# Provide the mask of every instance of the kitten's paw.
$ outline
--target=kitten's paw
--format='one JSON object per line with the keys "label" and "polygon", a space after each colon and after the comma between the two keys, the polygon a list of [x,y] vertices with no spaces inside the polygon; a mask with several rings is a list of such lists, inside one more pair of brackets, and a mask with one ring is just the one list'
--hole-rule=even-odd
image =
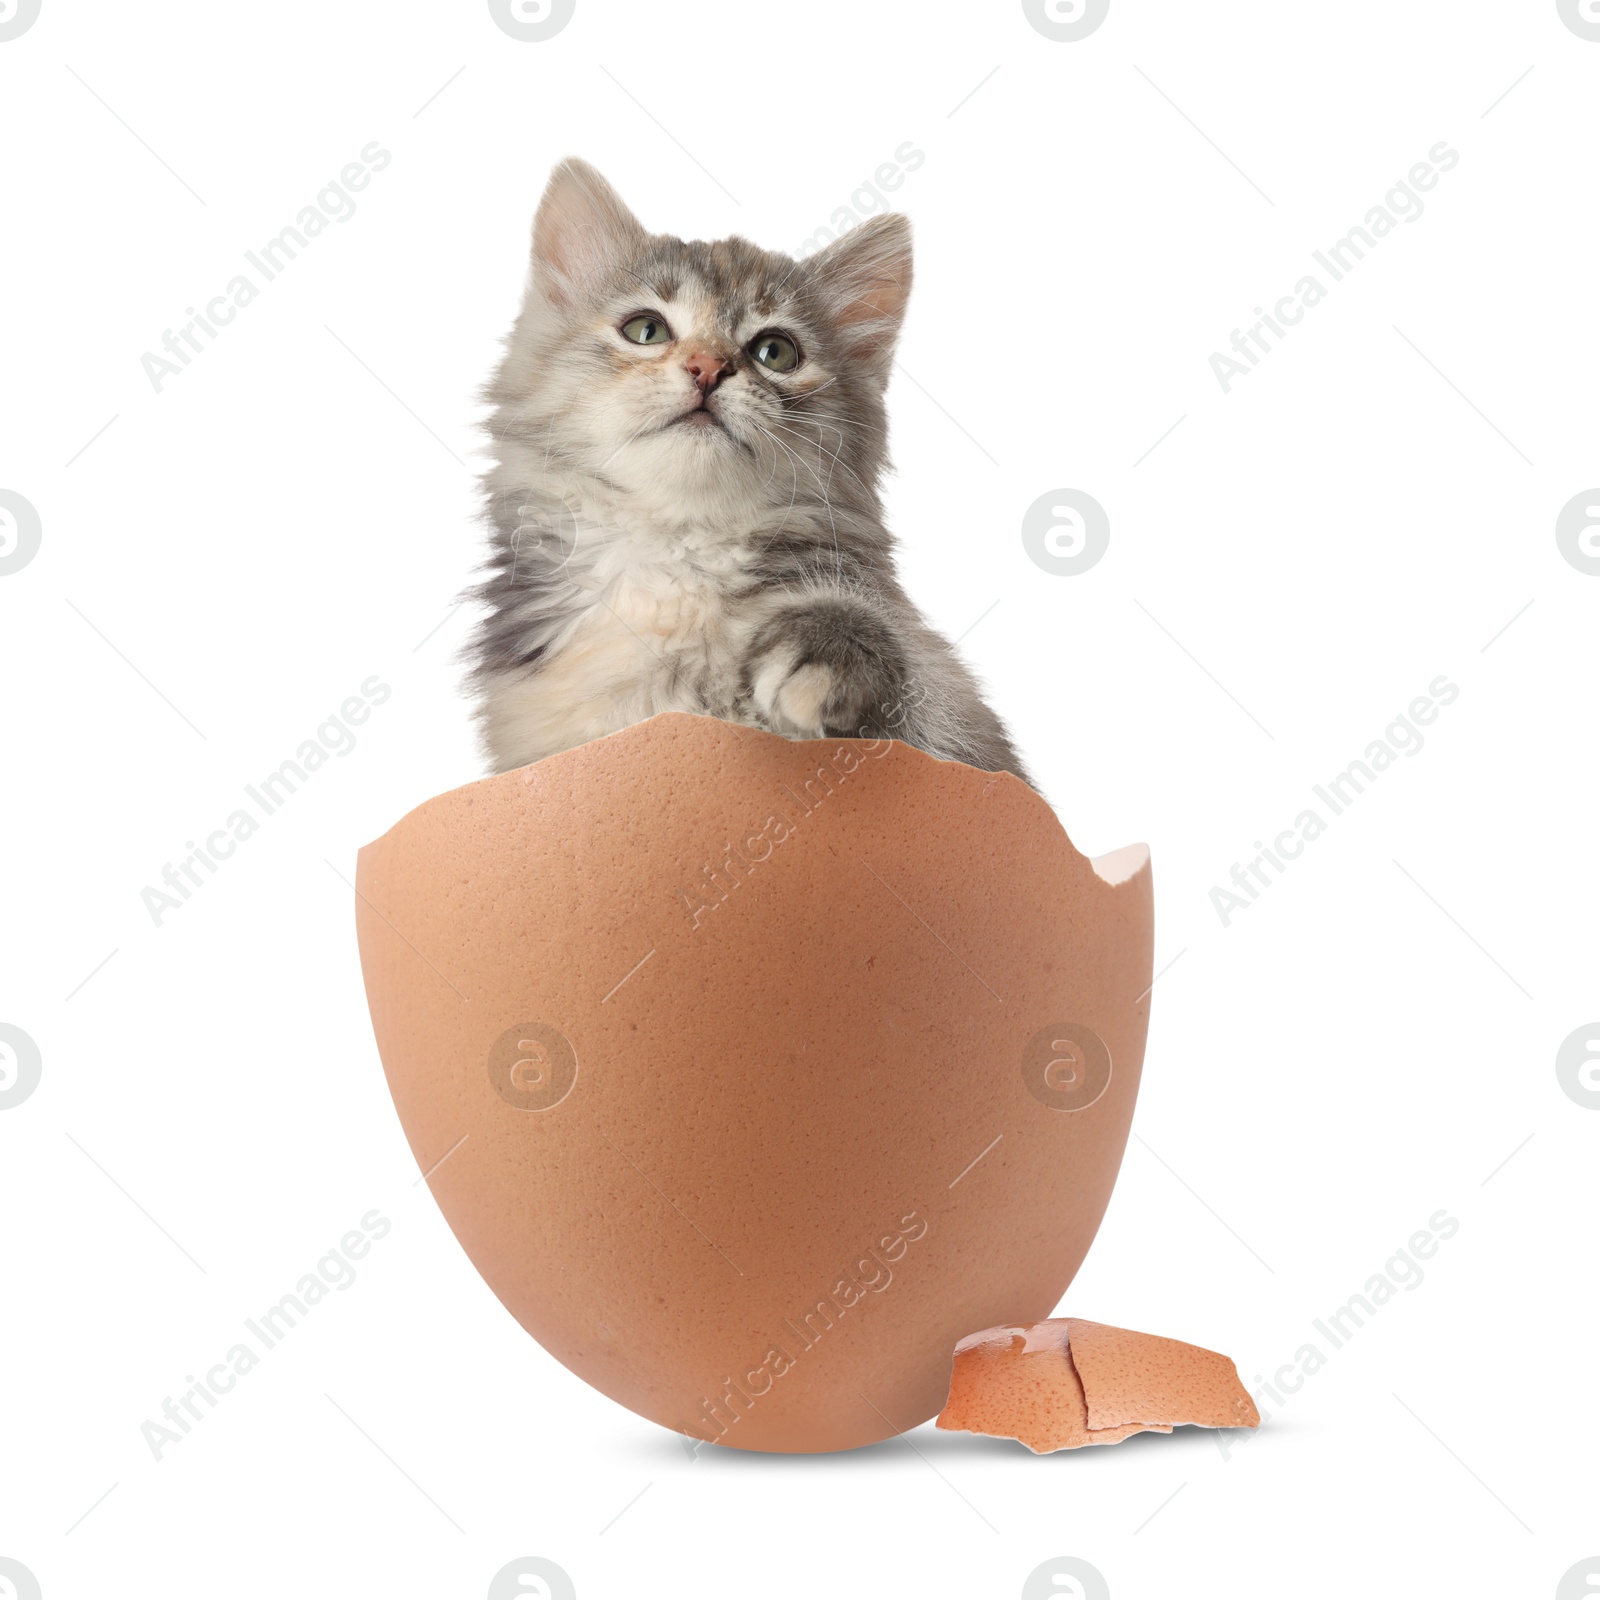
{"label": "kitten's paw", "polygon": [[875,714],[882,691],[874,686],[876,675],[857,666],[855,671],[814,658],[804,660],[792,649],[774,649],[758,665],[752,677],[752,698],[761,717],[773,730],[789,737],[809,738],[862,736],[878,719]]}
{"label": "kitten's paw", "polygon": [[792,652],[774,651],[757,669],[752,682],[752,691],[757,711],[773,730],[791,737],[821,738],[825,733],[824,713],[837,687],[838,681],[835,671],[817,660],[797,665]]}
{"label": "kitten's paw", "polygon": [[888,717],[890,707],[904,698],[905,657],[889,621],[860,604],[823,600],[786,609],[770,619],[748,658],[746,684],[755,709],[770,728],[789,737],[874,737]]}

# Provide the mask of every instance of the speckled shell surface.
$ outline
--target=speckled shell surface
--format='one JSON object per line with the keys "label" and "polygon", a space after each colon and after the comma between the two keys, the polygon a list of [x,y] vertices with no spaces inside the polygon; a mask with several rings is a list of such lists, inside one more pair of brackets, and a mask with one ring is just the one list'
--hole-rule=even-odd
{"label": "speckled shell surface", "polygon": [[1152,950],[1152,879],[1142,846],[1091,862],[1073,847],[1046,802],[1016,779],[945,762],[893,741],[794,741],[709,719],[673,714],[426,802],[359,855],[357,929],[374,1032],[402,1127],[444,1215],[494,1294],[547,1350],[604,1394],[670,1429],[725,1445],[771,1451],[826,1451],[864,1445],[928,1420],[946,1399],[954,1343],[973,1329],[1046,1318],[1077,1271],[1105,1210],[1130,1128],[1147,1029]]}
{"label": "speckled shell surface", "polygon": [[1088,1424],[1093,1430],[1136,1424],[1198,1425],[1215,1428],[1256,1427],[1260,1421],[1259,1412],[1240,1382],[1234,1362],[1225,1355],[1181,1341],[1069,1317],[1064,1320],[1074,1362],[1086,1392]]}
{"label": "speckled shell surface", "polygon": [[938,1418],[939,1428],[1016,1439],[1038,1454],[1117,1442],[1142,1431],[1171,1432],[1174,1426],[1194,1424],[1216,1428],[1257,1427],[1259,1411],[1241,1384],[1233,1361],[1224,1355],[1175,1340],[1075,1318],[1057,1318],[1022,1326],[997,1326],[963,1338],[956,1347],[948,1399]]}
{"label": "speckled shell surface", "polygon": [[1051,1319],[1025,1327],[996,1327],[962,1340],[956,1349],[948,1399],[938,1417],[939,1428],[1016,1439],[1037,1454],[1118,1442],[1140,1431],[1171,1431],[1165,1427],[1140,1423],[1091,1430],[1084,1383],[1070,1353],[1066,1319]]}

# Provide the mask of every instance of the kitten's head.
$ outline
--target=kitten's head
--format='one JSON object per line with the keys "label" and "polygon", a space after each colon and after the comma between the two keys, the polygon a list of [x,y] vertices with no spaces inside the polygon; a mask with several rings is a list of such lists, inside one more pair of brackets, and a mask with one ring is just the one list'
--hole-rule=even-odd
{"label": "kitten's head", "polygon": [[735,238],[709,243],[648,234],[594,167],[572,159],[556,167],[535,218],[529,288],[503,367],[488,392],[497,405],[496,432],[508,445],[520,440],[545,461],[604,482],[668,519],[722,514],[739,517],[790,504],[870,500],[885,451],[884,391],[911,282],[910,227],[897,214],[874,217],[803,262]]}

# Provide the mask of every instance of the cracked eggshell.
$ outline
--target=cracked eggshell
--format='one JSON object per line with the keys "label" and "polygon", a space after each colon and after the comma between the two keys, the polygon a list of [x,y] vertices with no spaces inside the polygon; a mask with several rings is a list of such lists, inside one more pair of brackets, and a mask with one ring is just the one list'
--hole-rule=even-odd
{"label": "cracked eggshell", "polygon": [[1092,863],[1073,847],[1046,802],[1017,779],[946,762],[894,741],[795,741],[711,719],[672,714],[428,801],[359,855],[357,926],[373,1027],[401,1126],[445,1216],[484,1280],[529,1333],[577,1375],[635,1412],[694,1437],[764,1451],[824,1451],[864,1445],[927,1421],[946,1398],[952,1345],[968,1329],[1044,1318],[1072,1280],[1098,1228],[1123,1154],[1141,1071],[1152,964],[1152,879],[1142,845]]}
{"label": "cracked eggshell", "polygon": [[[1025,1327],[996,1327],[965,1338],[956,1346],[949,1395],[936,1423],[942,1429],[1016,1439],[1037,1454],[1097,1444],[1115,1443],[1147,1427],[1140,1423],[1091,1430],[1084,1385],[1070,1355],[1065,1320],[1047,1320]],[[1171,1431],[1156,1424],[1150,1431]]]}
{"label": "cracked eggshell", "polygon": [[1174,1340],[1074,1318],[1059,1318],[1022,1326],[999,1326],[965,1337],[956,1345],[948,1399],[937,1420],[939,1428],[1016,1439],[1038,1454],[1115,1442],[1142,1431],[1171,1432],[1174,1426],[1192,1424],[1217,1428],[1257,1427],[1260,1415],[1239,1380],[1233,1361],[1222,1354]]}
{"label": "cracked eggshell", "polygon": [[1242,1386],[1234,1362],[1226,1355],[1176,1340],[1069,1317],[1064,1322],[1072,1358],[1086,1394],[1088,1424],[1093,1430],[1136,1425],[1196,1425],[1216,1428],[1257,1427],[1260,1412]]}

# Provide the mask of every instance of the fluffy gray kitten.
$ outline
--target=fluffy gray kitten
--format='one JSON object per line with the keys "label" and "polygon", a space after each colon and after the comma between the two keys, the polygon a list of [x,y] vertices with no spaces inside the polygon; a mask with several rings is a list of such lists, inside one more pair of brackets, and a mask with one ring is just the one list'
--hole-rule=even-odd
{"label": "fluffy gray kitten", "polygon": [[516,768],[668,710],[705,714],[795,737],[896,737],[939,756],[1028,778],[1003,725],[950,645],[928,625],[899,584],[876,485],[887,466],[884,392],[912,278],[909,224],[900,215],[877,215],[803,262],[735,238],[709,243],[648,234],[594,167],[571,159],[556,167],[535,217],[530,280],[500,368],[486,389],[495,463],[484,479],[492,537],[487,578],[475,592],[488,611],[471,647],[483,742],[495,772]]}

